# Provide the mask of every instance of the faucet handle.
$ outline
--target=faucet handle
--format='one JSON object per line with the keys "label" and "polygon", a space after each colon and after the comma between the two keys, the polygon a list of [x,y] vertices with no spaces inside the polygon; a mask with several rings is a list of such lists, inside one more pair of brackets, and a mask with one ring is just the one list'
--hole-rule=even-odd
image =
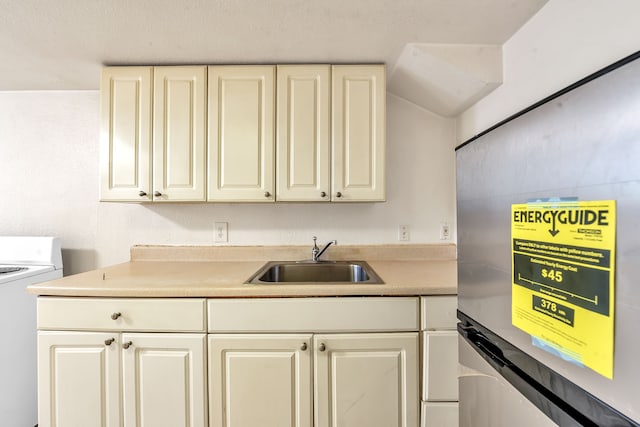
{"label": "faucet handle", "polygon": [[332,240],[327,243],[326,243],[322,249],[317,248],[315,245],[312,251],[312,260],[315,262],[319,261],[319,259],[328,249],[331,245],[337,245],[337,240]]}
{"label": "faucet handle", "polygon": [[311,258],[313,262],[317,261],[318,254],[320,250],[318,246],[317,245],[317,237],[315,236],[313,236],[313,247],[311,251]]}

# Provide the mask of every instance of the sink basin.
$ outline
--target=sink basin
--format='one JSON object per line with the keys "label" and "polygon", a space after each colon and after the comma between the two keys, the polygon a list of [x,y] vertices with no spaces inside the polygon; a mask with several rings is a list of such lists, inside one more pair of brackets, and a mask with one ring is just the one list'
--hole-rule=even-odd
{"label": "sink basin", "polygon": [[319,283],[326,284],[334,283],[380,284],[384,283],[368,264],[362,261],[351,261],[301,262],[289,261],[281,262],[273,261],[268,263],[255,273],[246,283],[251,284],[285,284],[289,283],[304,284],[315,284]]}

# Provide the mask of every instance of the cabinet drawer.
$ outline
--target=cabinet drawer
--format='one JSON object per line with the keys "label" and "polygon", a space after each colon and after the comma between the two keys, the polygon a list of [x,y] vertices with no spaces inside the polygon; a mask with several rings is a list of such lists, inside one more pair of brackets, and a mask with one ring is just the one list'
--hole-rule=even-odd
{"label": "cabinet drawer", "polygon": [[421,297],[421,330],[448,329],[456,329],[457,319],[457,296],[437,296]]}
{"label": "cabinet drawer", "polygon": [[421,427],[458,427],[459,423],[458,408],[458,402],[422,402]]}
{"label": "cabinet drawer", "polygon": [[457,331],[431,331],[422,333],[422,338],[423,350],[422,354],[423,360],[423,391],[422,399],[426,401],[458,401],[458,380],[457,376],[458,356],[458,337]]}
{"label": "cabinet drawer", "polygon": [[208,328],[210,332],[364,332],[417,331],[419,326],[418,297],[365,297],[363,298],[288,298],[266,299],[211,299],[208,303]]}
{"label": "cabinet drawer", "polygon": [[38,329],[67,330],[90,330],[171,332],[175,331],[192,332],[204,332],[206,323],[205,304],[206,299],[134,299],[100,298],[67,298],[39,297],[38,302]]}

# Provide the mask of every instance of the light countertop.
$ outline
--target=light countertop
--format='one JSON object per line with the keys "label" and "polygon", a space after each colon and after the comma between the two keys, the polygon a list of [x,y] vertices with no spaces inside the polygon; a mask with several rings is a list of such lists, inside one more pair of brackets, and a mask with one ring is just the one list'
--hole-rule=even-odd
{"label": "light countertop", "polygon": [[264,247],[136,246],[131,249],[131,261],[30,286],[29,292],[40,295],[92,297],[279,297],[409,295],[451,295],[457,293],[457,263],[455,259],[455,245],[386,245],[382,246],[343,246],[330,249],[332,259],[348,259],[368,262],[385,283],[379,284],[320,283],[316,284],[254,285],[244,283],[269,260],[282,261],[304,259],[309,248],[293,246]]}

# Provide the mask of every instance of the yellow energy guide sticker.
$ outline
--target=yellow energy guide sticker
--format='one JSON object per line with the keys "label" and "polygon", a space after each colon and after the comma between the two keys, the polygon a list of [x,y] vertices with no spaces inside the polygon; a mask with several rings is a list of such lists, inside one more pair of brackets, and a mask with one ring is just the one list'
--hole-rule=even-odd
{"label": "yellow energy guide sticker", "polygon": [[512,231],[512,324],[533,336],[533,344],[570,361],[589,368],[608,378],[613,378],[614,325],[616,204],[614,200],[594,201],[557,201],[549,200],[512,205],[511,227]]}

